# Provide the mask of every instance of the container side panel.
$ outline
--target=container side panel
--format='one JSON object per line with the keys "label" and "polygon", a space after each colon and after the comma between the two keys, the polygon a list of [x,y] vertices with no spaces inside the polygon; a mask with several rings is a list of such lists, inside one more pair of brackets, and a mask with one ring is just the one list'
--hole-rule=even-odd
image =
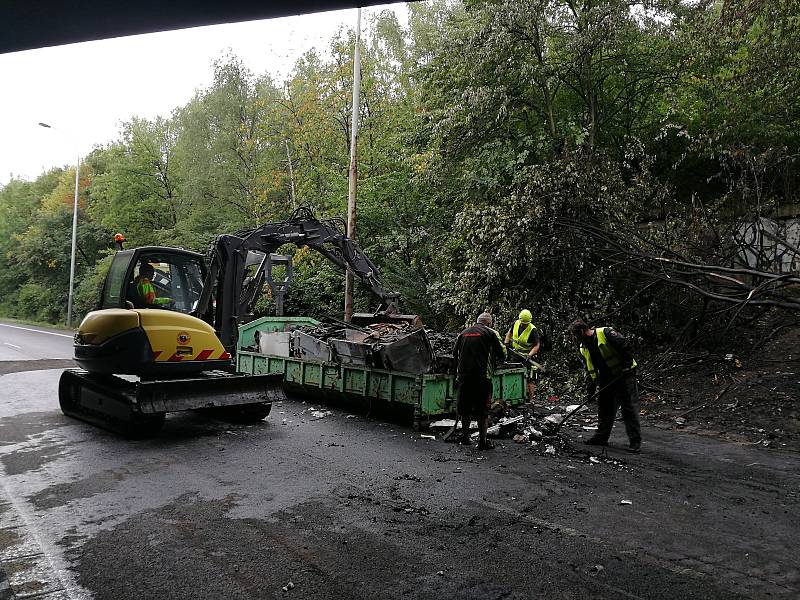
{"label": "container side panel", "polygon": [[392,375],[385,372],[367,372],[368,387],[367,394],[368,397],[389,401],[392,401],[391,390],[391,381]]}
{"label": "container side panel", "polygon": [[286,360],[285,370],[284,372],[286,381],[297,384],[303,384],[303,368],[302,370],[303,363],[296,360]]}
{"label": "container side panel", "polygon": [[450,385],[450,377],[424,377],[422,383],[421,413],[431,415],[447,412],[451,409],[451,404],[448,400],[448,392]]}
{"label": "container side panel", "polygon": [[421,389],[416,377],[411,375],[393,375],[393,381],[392,400],[406,404],[419,405],[421,400],[420,395]]}
{"label": "container side panel", "polygon": [[322,365],[313,363],[303,363],[303,383],[316,388],[321,387],[322,381]]}
{"label": "container side panel", "polygon": [[366,379],[366,372],[365,370],[343,367],[344,392],[361,396],[365,396],[367,392]]}

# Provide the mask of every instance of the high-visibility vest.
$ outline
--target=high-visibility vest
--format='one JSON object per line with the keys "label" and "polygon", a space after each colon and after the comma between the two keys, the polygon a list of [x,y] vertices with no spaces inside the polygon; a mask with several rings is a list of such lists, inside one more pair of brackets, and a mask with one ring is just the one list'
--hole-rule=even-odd
{"label": "high-visibility vest", "polygon": [[153,283],[148,279],[142,276],[137,283],[137,291],[140,297],[145,303],[147,305],[161,305],[168,304],[171,300],[168,298],[160,298],[156,297],[155,289]]}
{"label": "high-visibility vest", "polygon": [[[602,357],[612,375],[616,377],[620,375],[624,369],[631,369],[637,366],[635,359],[632,359],[631,364],[627,366],[623,365],[622,360],[618,352],[607,343],[605,332],[606,328],[595,328],[597,337],[599,350]],[[597,369],[593,364],[589,350],[582,344],[580,348],[580,352],[585,360],[588,372],[594,381],[597,379]]]}
{"label": "high-visibility vest", "polygon": [[528,323],[524,329],[520,332],[521,321],[517,320],[514,324],[512,332],[512,347],[515,351],[527,353],[533,348],[533,344],[528,342],[531,334],[536,328],[532,323]]}

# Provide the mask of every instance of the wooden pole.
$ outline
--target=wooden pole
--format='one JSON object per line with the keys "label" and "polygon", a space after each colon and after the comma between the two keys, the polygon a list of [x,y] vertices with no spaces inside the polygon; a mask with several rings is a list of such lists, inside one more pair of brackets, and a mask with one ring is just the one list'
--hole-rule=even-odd
{"label": "wooden pole", "polygon": [[[361,55],[360,57],[360,49],[361,9],[358,7],[356,37],[354,55],[352,112],[349,178],[347,224],[347,234],[348,238],[355,240],[356,232],[356,210],[357,188],[357,142],[360,108],[360,85],[361,81],[360,70]],[[348,268],[346,273],[345,288],[344,320],[351,323],[353,312],[353,294],[354,278],[352,270]]]}

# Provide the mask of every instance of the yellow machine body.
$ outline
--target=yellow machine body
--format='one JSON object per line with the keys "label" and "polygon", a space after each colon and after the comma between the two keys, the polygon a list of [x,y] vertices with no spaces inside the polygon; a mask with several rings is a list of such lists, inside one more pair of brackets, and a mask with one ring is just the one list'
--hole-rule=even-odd
{"label": "yellow machine body", "polygon": [[198,318],[170,311],[149,309],[134,309],[139,316],[139,322],[149,340],[155,362],[185,361],[226,360],[230,358],[211,326]]}
{"label": "yellow machine body", "polygon": [[75,339],[75,360],[89,372],[112,374],[117,373],[141,375],[162,374],[172,372],[187,373],[230,366],[231,358],[209,324],[195,317],[172,311],[155,309],[106,309],[90,312],[79,326]]}

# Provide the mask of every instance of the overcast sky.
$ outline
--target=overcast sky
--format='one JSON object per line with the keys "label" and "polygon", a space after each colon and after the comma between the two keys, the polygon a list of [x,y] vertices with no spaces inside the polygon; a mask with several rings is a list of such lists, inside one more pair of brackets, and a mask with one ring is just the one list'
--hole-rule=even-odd
{"label": "overcast sky", "polygon": [[[311,48],[326,50],[330,39],[341,26],[356,28],[356,9],[110,39],[0,55],[0,79],[3,91],[0,97],[0,187],[14,177],[32,180],[51,167],[75,164],[77,156],[86,154],[96,145],[103,145],[118,138],[120,123],[134,116],[152,118],[158,115],[168,116],[173,109],[188,102],[196,90],[209,86],[212,81],[212,62],[230,48],[255,74],[268,72],[282,81],[298,58]],[[403,24],[406,17],[405,4],[362,8],[362,27],[372,13],[388,8],[397,12]],[[49,123],[57,130],[49,130],[38,126],[39,121]]]}

